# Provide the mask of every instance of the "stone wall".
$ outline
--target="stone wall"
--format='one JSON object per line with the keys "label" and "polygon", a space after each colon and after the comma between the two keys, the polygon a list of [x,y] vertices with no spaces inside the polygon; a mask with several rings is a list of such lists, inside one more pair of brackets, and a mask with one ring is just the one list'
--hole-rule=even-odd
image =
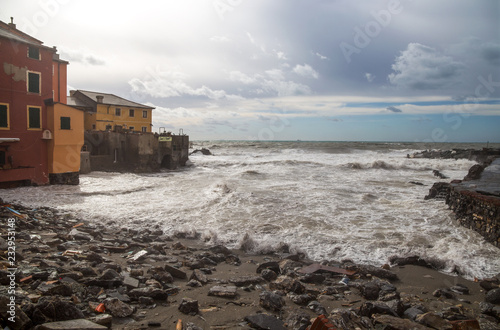
{"label": "stone wall", "polygon": [[68,173],[51,173],[49,174],[49,178],[50,184],[55,185],[78,185],[79,183],[79,172],[70,172]]}
{"label": "stone wall", "polygon": [[90,159],[90,153],[86,151],[83,151],[79,154],[81,155],[80,160],[80,174],[86,174],[91,172]]}
{"label": "stone wall", "polygon": [[185,135],[177,136],[172,134],[168,144],[164,142],[159,142],[159,135],[150,133],[124,132],[100,131],[87,131],[85,134],[85,148],[90,154],[90,166],[92,171],[137,172],[135,173],[156,172],[163,168],[170,169],[174,169],[180,166],[184,166],[187,160],[189,144],[189,137]]}
{"label": "stone wall", "polygon": [[489,242],[500,248],[500,198],[495,196],[490,196],[466,189],[452,186],[446,199],[446,202],[455,213],[457,221],[462,225],[479,233]]}

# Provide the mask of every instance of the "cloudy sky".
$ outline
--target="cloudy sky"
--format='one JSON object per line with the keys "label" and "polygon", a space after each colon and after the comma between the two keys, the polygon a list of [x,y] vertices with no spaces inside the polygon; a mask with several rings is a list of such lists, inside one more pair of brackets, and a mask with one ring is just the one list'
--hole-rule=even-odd
{"label": "cloudy sky", "polygon": [[198,0],[168,1],[24,0],[1,0],[0,21],[9,22],[12,15],[19,29],[41,40],[48,46],[56,46],[62,58],[69,61],[68,82],[70,88],[111,93],[155,107],[153,118],[154,130],[164,127],[176,134],[181,128],[194,140],[214,139],[249,140],[351,140],[376,141],[500,142],[500,0]]}

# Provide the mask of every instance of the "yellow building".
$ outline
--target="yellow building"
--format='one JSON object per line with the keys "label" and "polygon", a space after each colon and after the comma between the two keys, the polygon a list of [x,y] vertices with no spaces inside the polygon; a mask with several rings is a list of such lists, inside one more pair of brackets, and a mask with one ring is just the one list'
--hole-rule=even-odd
{"label": "yellow building", "polygon": [[84,113],[82,110],[60,103],[47,104],[47,131],[43,134],[48,143],[48,165],[50,184],[79,184],[80,156],[80,152],[84,142]]}
{"label": "yellow building", "polygon": [[68,98],[68,104],[85,111],[85,117],[84,124],[85,130],[97,130],[101,131],[108,130],[121,130],[148,133],[152,131],[152,107],[133,102],[112,94],[86,91],[80,90],[70,91],[70,95]]}

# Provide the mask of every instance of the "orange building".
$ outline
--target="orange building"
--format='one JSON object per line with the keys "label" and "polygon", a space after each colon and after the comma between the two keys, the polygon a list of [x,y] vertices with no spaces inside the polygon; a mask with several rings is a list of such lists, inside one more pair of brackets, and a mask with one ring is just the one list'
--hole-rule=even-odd
{"label": "orange building", "polygon": [[80,161],[81,149],[84,143],[84,112],[80,110],[62,103],[52,103],[47,106],[47,127],[52,133],[52,139],[48,141],[48,165],[50,184],[79,184]]}

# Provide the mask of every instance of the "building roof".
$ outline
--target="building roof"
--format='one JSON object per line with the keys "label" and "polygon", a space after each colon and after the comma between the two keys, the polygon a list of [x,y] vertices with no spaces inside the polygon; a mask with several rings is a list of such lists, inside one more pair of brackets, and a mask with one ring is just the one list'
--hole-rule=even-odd
{"label": "building roof", "polygon": [[55,48],[44,46],[42,41],[36,39],[21,31],[17,29],[15,23],[10,23],[8,24],[0,20],[0,36],[14,41],[31,45],[44,48],[56,52]]}
{"label": "building roof", "polygon": [[68,96],[67,99],[67,104],[70,106],[84,108],[89,108],[89,110],[93,107],[89,104],[84,102],[78,98],[73,96]]}
{"label": "building roof", "polygon": [[[125,107],[134,108],[155,109],[153,107],[130,101],[116,95],[107,93],[96,92],[80,90],[75,91],[70,91],[70,97],[68,97],[68,104],[70,105],[84,107],[92,107],[99,103],[102,104]],[[97,98],[99,96],[103,97],[100,103]],[[79,97],[79,95],[83,95],[86,99]],[[86,103],[90,100],[90,104]]]}

